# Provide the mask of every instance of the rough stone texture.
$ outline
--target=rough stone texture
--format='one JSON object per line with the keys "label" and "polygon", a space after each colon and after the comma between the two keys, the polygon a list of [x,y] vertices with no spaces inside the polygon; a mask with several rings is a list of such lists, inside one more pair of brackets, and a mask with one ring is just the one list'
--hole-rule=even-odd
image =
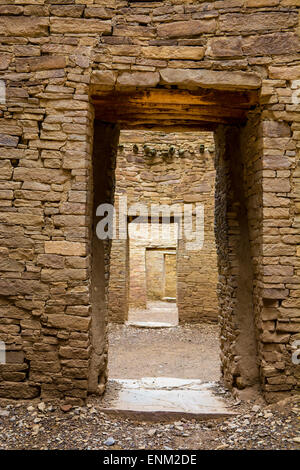
{"label": "rough stone texture", "polygon": [[[293,342],[299,338],[300,283],[299,278],[300,182],[299,149],[300,126],[299,105],[295,96],[299,72],[299,0],[291,0],[238,2],[234,0],[207,2],[170,0],[162,6],[151,2],[140,3],[111,0],[103,5],[97,1],[74,3],[27,2],[23,5],[1,4],[0,32],[1,42],[1,78],[6,84],[6,103],[0,103],[1,152],[0,247],[9,249],[1,274],[0,303],[0,337],[6,344],[9,353],[22,352],[25,361],[12,364],[19,374],[7,381],[0,371],[1,396],[29,398],[40,394],[46,398],[64,398],[71,403],[82,403],[89,391],[95,391],[97,382],[103,392],[106,374],[105,292],[102,288],[95,294],[96,273],[90,274],[98,247],[95,241],[91,258],[92,193],[99,179],[106,193],[99,196],[99,200],[110,200],[113,187],[113,168],[103,156],[110,154],[112,145],[107,145],[101,155],[94,155],[94,166],[100,161],[98,172],[92,173],[92,154],[94,109],[101,116],[101,105],[93,107],[90,97],[100,93],[90,80],[94,73],[108,71],[112,91],[121,75],[141,73],[159,74],[159,86],[170,98],[173,85],[188,90],[210,84],[199,79],[205,74],[213,80],[210,85],[216,88],[229,87],[234,90],[252,87],[261,91],[259,98],[259,124],[242,128],[239,138],[243,149],[252,148],[252,155],[243,150],[243,170],[238,166],[243,190],[232,199],[227,181],[231,171],[219,168],[217,204],[227,217],[220,223],[223,230],[218,237],[220,281],[219,304],[224,334],[221,339],[223,370],[227,384],[241,388],[250,383],[259,382],[269,402],[299,391],[299,370],[291,361]],[[241,229],[241,222],[249,249],[245,263],[252,279],[246,278],[247,306],[244,313],[254,328],[250,343],[242,349],[239,341],[247,336],[236,299],[244,293],[237,274],[240,260],[234,242]],[[62,255],[56,268],[43,268],[40,255],[45,255],[45,241],[79,242],[86,246],[86,255]],[[205,53],[202,59],[179,59],[172,56],[161,58],[145,57],[145,48],[149,47],[203,47]],[[146,108],[144,120],[150,127],[163,117],[165,124],[176,123],[176,114],[167,99],[153,116]],[[249,377],[246,358],[253,352],[254,337],[256,341],[258,374]],[[98,253],[102,260],[103,277],[108,284],[109,250],[103,242]],[[76,327],[53,326],[52,314],[75,319]],[[225,123],[219,118],[223,109],[213,108],[213,117],[203,105],[210,123]],[[182,106],[179,111],[185,115],[185,126],[191,126],[197,116]],[[78,330],[77,317],[92,317],[91,326]],[[168,72],[168,85],[161,82],[161,73],[174,68],[178,81]],[[282,273],[265,274],[264,266],[284,267]],[[289,128],[289,135],[282,135],[274,124],[279,122]],[[222,149],[226,133],[219,130],[218,146]],[[128,53],[118,53],[114,47],[132,46]],[[74,349],[74,358],[65,357],[65,347]],[[53,279],[44,269],[63,272]],[[263,122],[270,122],[271,135],[263,128]],[[235,112],[234,102],[228,104],[229,116]],[[216,74],[230,73],[223,82]],[[292,274],[284,273],[287,266],[292,266]],[[29,69],[36,62],[43,68]],[[191,83],[185,83],[186,77],[192,77]],[[16,69],[21,63],[23,72]]]}
{"label": "rough stone texture", "polygon": [[170,253],[166,253],[164,256],[164,279],[163,294],[165,297],[176,298],[177,293],[176,284],[176,257],[174,252],[174,254]]}
{"label": "rough stone texture", "polygon": [[260,78],[255,74],[244,72],[227,72],[203,70],[200,71],[196,70],[187,70],[168,68],[170,69],[163,69],[160,74],[161,74],[162,83],[173,85],[177,84],[181,86],[186,86],[221,89],[256,89],[260,84]]}

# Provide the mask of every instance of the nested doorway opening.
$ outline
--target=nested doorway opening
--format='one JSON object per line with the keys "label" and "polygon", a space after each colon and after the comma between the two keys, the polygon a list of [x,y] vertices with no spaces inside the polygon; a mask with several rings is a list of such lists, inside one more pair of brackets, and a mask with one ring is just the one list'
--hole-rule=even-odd
{"label": "nested doorway opening", "polygon": [[146,248],[146,271],[147,299],[152,300],[164,300],[172,302],[176,302],[176,248],[169,247],[171,248]]}
{"label": "nested doorway opening", "polygon": [[[136,130],[121,131],[116,160],[114,199],[116,215],[116,229],[120,225],[120,214],[126,206],[131,213],[127,221],[127,239],[121,239],[116,231],[112,241],[110,261],[110,274],[108,296],[108,313],[110,321],[121,323],[130,319],[130,313],[135,310],[146,310],[147,302],[156,301],[168,302],[170,310],[175,299],[180,323],[196,323],[200,321],[217,322],[217,259],[214,232],[214,214],[215,158],[213,132],[184,131],[171,132]],[[151,320],[149,312],[144,312],[143,321]],[[166,322],[165,318],[161,318],[155,313],[155,321]],[[172,250],[176,252],[176,257],[172,256]],[[141,217],[142,211],[148,214]],[[170,282],[173,283],[173,293],[171,287]],[[168,294],[166,288],[172,291]]]}
{"label": "nested doorway opening", "polygon": [[[127,274],[128,278],[128,312],[126,324],[139,326],[158,327],[176,326],[178,322],[178,310],[176,301],[177,291],[177,256],[178,234],[178,224],[170,222],[168,228],[159,219],[154,226],[147,222],[141,224],[141,233],[137,233],[134,220],[128,226],[129,245]],[[114,303],[114,296],[116,292],[115,283],[115,274],[112,268],[110,272],[109,295],[109,306]],[[111,257],[117,255],[113,242]],[[167,228],[167,236],[162,237],[165,228]],[[122,290],[118,291],[122,296]]]}

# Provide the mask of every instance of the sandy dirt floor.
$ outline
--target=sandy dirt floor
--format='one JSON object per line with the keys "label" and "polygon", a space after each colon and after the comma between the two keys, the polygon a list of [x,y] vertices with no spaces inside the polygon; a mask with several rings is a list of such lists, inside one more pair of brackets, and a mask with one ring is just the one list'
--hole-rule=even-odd
{"label": "sandy dirt floor", "polygon": [[187,325],[170,328],[152,329],[137,328],[129,326],[111,324],[109,330],[109,378],[122,378],[163,377],[171,377],[197,379],[205,381],[217,381],[220,377],[220,370],[218,326],[211,324]]}
{"label": "sandy dirt floor", "polygon": [[158,322],[169,323],[174,326],[178,325],[178,310],[175,302],[155,301],[151,302],[147,302],[147,309],[130,309],[128,313],[128,321],[132,323],[139,322]]}

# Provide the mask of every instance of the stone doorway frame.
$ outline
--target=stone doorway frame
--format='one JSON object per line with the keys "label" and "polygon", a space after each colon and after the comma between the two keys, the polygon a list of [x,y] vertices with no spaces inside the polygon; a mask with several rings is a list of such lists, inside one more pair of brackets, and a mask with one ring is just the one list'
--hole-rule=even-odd
{"label": "stone doorway frame", "polygon": [[[244,145],[248,137],[253,134],[259,135],[260,121],[260,112],[253,109],[253,93],[244,117],[240,124],[235,120],[232,124],[224,122],[210,123],[203,124],[203,130],[214,129],[217,149],[216,162],[217,177],[216,186],[216,216],[219,220],[216,236],[218,255],[219,276],[223,281],[219,282],[218,294],[221,317],[221,331],[226,334],[229,325],[228,336],[221,340],[221,366],[225,382],[230,388],[260,387],[259,366],[255,307],[259,302],[254,291],[253,276],[254,268],[248,229],[247,199],[243,188],[239,188],[239,183],[243,182],[245,162],[233,159],[243,155],[247,161],[249,150],[245,151]],[[101,161],[101,183],[93,186],[92,225],[92,296],[92,324],[91,328],[92,344],[92,355],[89,379],[89,392],[102,391],[107,379],[107,339],[106,332],[107,326],[106,299],[109,270],[109,243],[98,243],[95,237],[95,207],[101,202],[112,202],[113,196],[115,163],[120,125],[117,114],[114,122],[107,122],[107,114],[102,117],[95,109],[93,168],[95,182],[100,169],[98,154],[107,155],[105,162]],[[228,234],[231,229],[230,225],[232,221],[239,226],[243,236]],[[92,102],[97,109],[95,97],[107,94],[107,90],[103,92],[94,87]],[[185,118],[183,122],[173,123],[173,127],[182,128],[188,127],[188,122]],[[246,261],[248,266],[239,277],[238,264],[242,265]],[[128,88],[123,91],[119,89],[114,96],[128,96]],[[256,88],[258,98],[258,84],[249,87],[249,94]],[[102,278],[99,277],[99,266],[102,266]],[[229,93],[233,93],[234,86],[229,85]],[[102,187],[102,195],[98,191],[95,186]],[[173,90],[165,88],[166,95]],[[231,210],[236,210],[232,220]],[[222,241],[218,235],[218,229],[222,235]],[[151,89],[147,88],[146,93],[151,93]],[[138,128],[146,128],[139,123]],[[219,88],[224,89],[222,83]],[[244,86],[244,92],[248,88]]]}

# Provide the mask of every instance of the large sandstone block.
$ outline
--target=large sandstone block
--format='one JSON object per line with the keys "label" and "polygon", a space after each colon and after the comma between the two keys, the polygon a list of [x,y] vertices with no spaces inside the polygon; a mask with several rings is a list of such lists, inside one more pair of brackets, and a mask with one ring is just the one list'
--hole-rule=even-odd
{"label": "large sandstone block", "polygon": [[34,37],[45,36],[48,34],[48,28],[49,22],[48,18],[32,17],[26,17],[22,16],[18,17],[0,17],[0,36]]}
{"label": "large sandstone block", "polygon": [[45,282],[58,282],[62,281],[83,280],[87,280],[87,269],[75,269],[71,268],[59,269],[43,268],[41,272],[41,280]]}
{"label": "large sandstone block", "polygon": [[288,123],[276,121],[263,121],[262,123],[263,135],[265,137],[288,137],[291,135],[291,131],[290,127]]}
{"label": "large sandstone block", "polygon": [[6,296],[15,295],[37,295],[37,293],[42,297],[48,293],[48,287],[47,285],[36,280],[11,279],[0,279],[0,295]]}
{"label": "large sandstone block", "polygon": [[82,33],[99,34],[110,34],[112,27],[111,21],[102,21],[91,19],[73,18],[75,19],[67,18],[50,18],[50,31],[53,33],[72,33],[76,32],[78,34]]}
{"label": "large sandstone block", "polygon": [[57,215],[53,217],[54,224],[60,227],[68,227],[73,226],[75,227],[88,225],[88,220],[85,216],[73,215]]}
{"label": "large sandstone block", "polygon": [[297,25],[298,19],[297,13],[275,12],[257,12],[248,14],[230,13],[221,16],[220,20],[220,30],[224,32],[239,32],[244,34],[250,32],[280,30],[289,27]]}
{"label": "large sandstone block", "polygon": [[[263,165],[264,169],[272,169],[276,170],[281,169],[287,169],[291,167],[291,161],[284,155],[264,155],[263,158]],[[275,186],[273,180],[269,183],[269,187],[271,184],[271,188]]]}
{"label": "large sandstone block", "polygon": [[291,53],[295,53],[299,51],[299,38],[297,34],[291,33],[272,33],[274,34],[261,35],[263,36],[255,35],[251,36],[243,37],[242,42],[242,47],[243,55],[277,55],[286,54],[287,49]]}
{"label": "large sandstone block", "polygon": [[203,70],[185,69],[177,69],[167,68],[160,71],[161,79],[162,83],[171,85],[186,86],[222,89],[256,89],[260,87],[261,81],[260,77],[254,73],[236,71],[232,72],[226,71],[214,71],[202,69]]}
{"label": "large sandstone block", "polygon": [[206,55],[216,57],[238,57],[248,55],[253,56],[285,54],[288,49],[290,53],[299,51],[299,37],[293,33],[280,33],[276,32],[271,34],[246,36],[218,37],[209,40]]}
{"label": "large sandstone block", "polygon": [[124,72],[118,77],[117,82],[117,86],[121,88],[124,87],[155,87],[159,82],[160,77],[158,72],[134,72],[130,73],[128,72]]}
{"label": "large sandstone block", "polygon": [[59,347],[59,355],[64,358],[67,359],[72,359],[76,358],[81,360],[88,359],[89,357],[90,352],[88,348],[75,348],[67,346],[63,347]]}
{"label": "large sandstone block", "polygon": [[75,17],[79,18],[82,14],[84,9],[84,5],[51,5],[50,12],[51,16],[66,17]]}
{"label": "large sandstone block", "polygon": [[62,255],[75,256],[85,256],[86,254],[86,245],[83,243],[78,242],[60,241],[46,241],[45,244],[45,253],[52,254]]}
{"label": "large sandstone block", "polygon": [[[19,6],[9,5],[5,5],[5,4],[0,6],[0,15],[19,15],[23,13],[23,7]],[[2,2],[5,3],[10,3],[8,2]]]}
{"label": "large sandstone block", "polygon": [[[4,180],[8,180],[10,179],[13,172],[13,168],[9,162],[10,161],[1,161],[0,159],[0,164],[1,178]],[[1,159],[1,154],[0,157]]]}
{"label": "large sandstone block", "polygon": [[[29,313],[27,313],[22,309],[12,306],[2,306],[4,307],[0,307],[0,318],[9,318],[20,319],[24,319],[29,317]],[[14,362],[12,361],[11,361],[9,362]],[[18,361],[17,361],[15,362],[20,362]]]}
{"label": "large sandstone block", "polygon": [[263,182],[263,190],[269,192],[289,192],[290,190],[290,182],[288,178],[265,178]]}
{"label": "large sandstone block", "polygon": [[280,343],[284,344],[289,342],[290,335],[288,334],[279,334],[266,331],[265,330],[261,336],[261,341],[264,343]]}
{"label": "large sandstone block", "polygon": [[204,48],[197,46],[193,47],[187,46],[159,46],[161,47],[153,46],[149,46],[147,47],[142,47],[141,51],[143,56],[148,58],[157,59],[168,59],[172,60],[176,59],[180,59],[201,60],[204,55]]}
{"label": "large sandstone block", "polygon": [[[49,374],[56,373],[60,372],[61,366],[60,368],[60,363],[57,361],[42,361],[34,359],[35,360],[31,359],[30,366],[30,378],[33,379],[33,374],[35,372],[40,372],[43,374]],[[36,373],[34,376],[35,381],[36,380],[40,380],[42,381],[44,379],[38,379],[38,377]]]}
{"label": "large sandstone block", "polygon": [[44,56],[40,57],[26,59],[16,59],[16,72],[27,72],[32,71],[56,69],[64,68],[66,65],[66,60],[64,56]]}
{"label": "large sandstone block", "polygon": [[215,32],[217,25],[216,21],[213,19],[208,20],[199,20],[181,21],[170,23],[164,24],[160,24],[157,29],[158,36],[165,38],[193,37],[198,36],[204,33],[211,33]]}
{"label": "large sandstone block", "polygon": [[42,254],[37,256],[37,264],[45,267],[50,268],[60,269],[64,267],[64,258],[65,257],[54,254]]}
{"label": "large sandstone block", "polygon": [[24,271],[24,264],[16,260],[6,257],[1,257],[0,260],[0,271],[7,271],[20,272]]}
{"label": "large sandstone block", "polygon": [[47,326],[55,328],[64,329],[83,331],[88,331],[91,319],[88,317],[79,317],[67,315],[54,314],[48,316],[47,321]]}
{"label": "large sandstone block", "polygon": [[0,55],[0,70],[6,70],[8,67],[11,61],[12,57],[10,54],[2,53]]}
{"label": "large sandstone block", "polygon": [[281,307],[277,310],[279,310],[280,316],[282,318],[299,318],[300,316],[300,308],[287,308]]}
{"label": "large sandstone block", "polygon": [[99,86],[101,85],[102,87],[107,88],[113,88],[115,84],[117,78],[117,74],[115,72],[108,70],[97,70],[92,72],[91,79],[91,84],[95,84]]}
{"label": "large sandstone block", "polygon": [[0,134],[0,145],[3,146],[11,147],[15,147],[18,145],[19,139],[18,137],[13,136],[5,134]]}
{"label": "large sandstone block", "polygon": [[[87,18],[93,18],[110,19],[112,16],[113,15],[112,10],[110,10],[104,7],[98,6],[100,7],[94,6],[96,7],[86,7],[84,12],[84,16]],[[104,4],[106,3],[104,2],[103,2]]]}
{"label": "large sandstone block", "polygon": [[265,244],[263,247],[263,255],[266,256],[293,256],[295,253],[295,249],[293,245],[288,245],[277,243],[279,244]]}
{"label": "large sandstone block", "polygon": [[262,7],[273,6],[277,6],[279,2],[279,0],[246,0],[245,5],[247,7]]}
{"label": "large sandstone block", "polygon": [[206,56],[219,57],[230,57],[241,56],[243,55],[242,46],[242,39],[239,35],[238,37],[217,37],[208,40],[207,48],[206,52]]}
{"label": "large sandstone block", "polygon": [[289,322],[285,322],[279,321],[277,324],[277,331],[281,332],[296,333],[300,333],[300,322],[292,322],[294,323]]}
{"label": "large sandstone block", "polygon": [[14,169],[14,179],[18,181],[18,180],[25,181],[35,181],[43,183],[56,184],[61,184],[67,181],[68,175],[64,173],[60,170],[51,169],[35,168],[25,168],[19,167]]}
{"label": "large sandstone block", "polygon": [[121,25],[115,26],[113,30],[113,35],[115,36],[128,37],[137,37],[150,38],[154,38],[156,34],[156,29],[148,26],[134,26],[126,24],[125,25]]}
{"label": "large sandstone block", "polygon": [[88,167],[89,163],[87,159],[81,154],[75,154],[75,152],[65,152],[63,159],[63,163],[62,167],[65,169],[83,169]]}
{"label": "large sandstone block", "polygon": [[6,382],[0,382],[0,397],[4,398],[19,399],[31,399],[35,398],[39,396],[39,387],[31,385],[27,383],[19,382],[10,382],[4,381]]}
{"label": "large sandstone block", "polygon": [[297,65],[293,66],[270,66],[269,69],[269,74],[270,78],[286,80],[290,80],[299,79],[300,77],[300,65]]}
{"label": "large sandstone block", "polygon": [[31,226],[42,225],[44,219],[43,216],[39,215],[22,213],[16,212],[0,212],[0,222],[5,224],[14,225],[24,225]]}
{"label": "large sandstone block", "polygon": [[61,214],[72,214],[76,215],[85,214],[86,210],[86,208],[85,204],[77,203],[66,202],[66,203],[61,204],[60,209]]}
{"label": "large sandstone block", "polygon": [[287,297],[289,293],[289,291],[290,290],[286,289],[267,288],[263,289],[263,298],[268,299],[283,299]]}

